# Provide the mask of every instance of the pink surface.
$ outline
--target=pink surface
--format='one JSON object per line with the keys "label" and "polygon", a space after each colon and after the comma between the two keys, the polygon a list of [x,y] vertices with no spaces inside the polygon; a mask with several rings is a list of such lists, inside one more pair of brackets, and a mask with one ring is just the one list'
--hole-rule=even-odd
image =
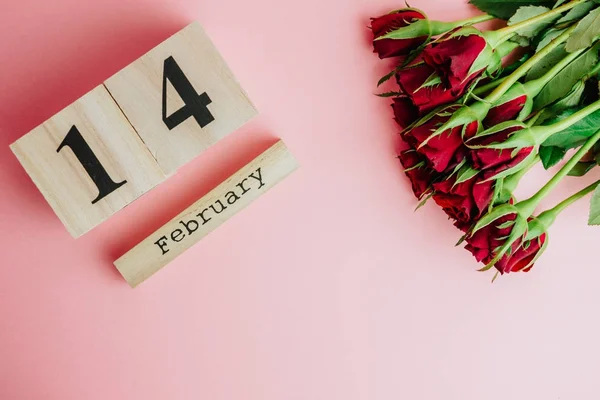
{"label": "pink surface", "polygon": [[[598,399],[600,392],[598,377],[600,278],[597,255],[600,229],[587,227],[585,201],[568,210],[550,231],[551,247],[531,273],[511,276],[490,284],[491,274],[477,273],[475,261],[464,249],[452,247],[460,235],[433,204],[414,214],[415,201],[395,157],[399,143],[388,102],[373,96],[377,79],[386,72],[386,65],[369,52],[367,18],[403,5],[398,1],[157,0],[50,1],[4,0],[0,16],[0,250],[0,399],[64,400],[155,399],[355,400],[408,399],[415,400]],[[79,240],[71,238],[9,150],[9,144],[192,20],[202,23],[258,107],[262,115],[181,170],[175,176]],[[279,138],[283,138],[302,164],[301,169],[137,289],[131,290],[111,264],[116,258]],[[415,0],[413,5],[428,11],[433,19],[459,19],[474,12],[463,0]],[[586,182],[569,179],[553,199],[565,197]],[[529,193],[547,176],[538,170],[529,179]]]}

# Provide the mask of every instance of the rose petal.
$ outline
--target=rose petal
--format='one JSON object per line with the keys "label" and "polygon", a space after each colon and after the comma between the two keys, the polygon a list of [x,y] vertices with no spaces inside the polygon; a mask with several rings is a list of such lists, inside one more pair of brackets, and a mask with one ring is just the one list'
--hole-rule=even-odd
{"label": "rose petal", "polygon": [[[409,25],[411,22],[426,18],[423,14],[414,10],[399,10],[398,12],[387,14],[380,17],[371,19],[371,26],[373,33],[375,39],[397,29]],[[405,39],[385,39],[373,41],[374,52],[378,54],[381,59],[386,58],[406,55],[423,44],[427,40],[427,36]]]}

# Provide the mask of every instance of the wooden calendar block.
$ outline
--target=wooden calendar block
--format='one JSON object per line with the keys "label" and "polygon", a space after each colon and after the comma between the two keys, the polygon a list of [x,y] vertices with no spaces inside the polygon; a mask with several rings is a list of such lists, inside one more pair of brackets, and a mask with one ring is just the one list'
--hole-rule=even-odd
{"label": "wooden calendar block", "polygon": [[127,282],[133,287],[144,281],[245,207],[255,200],[296,169],[299,165],[283,143],[280,141],[270,148],[189,207],[117,260],[115,265]]}
{"label": "wooden calendar block", "polygon": [[106,81],[105,85],[165,172],[170,175],[178,168],[198,155],[210,146],[242,125],[257,114],[255,108],[200,25],[193,23],[165,41]]}
{"label": "wooden calendar block", "polygon": [[11,145],[12,150],[34,182],[73,237],[78,237],[97,225],[165,179],[164,173],[104,87],[99,86]]}

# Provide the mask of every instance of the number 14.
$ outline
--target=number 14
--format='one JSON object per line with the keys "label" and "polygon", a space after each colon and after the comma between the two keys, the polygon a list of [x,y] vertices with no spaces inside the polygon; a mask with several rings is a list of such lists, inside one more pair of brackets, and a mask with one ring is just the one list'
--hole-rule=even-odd
{"label": "number 14", "polygon": [[[162,94],[162,119],[168,129],[172,130],[192,116],[202,128],[214,121],[214,117],[210,112],[207,107],[212,101],[206,92],[198,95],[191,83],[173,57],[171,56],[164,60]],[[112,179],[85,140],[77,128],[73,125],[57,149],[59,153],[64,146],[70,148],[98,189],[99,195],[92,201],[93,205],[128,182],[124,180],[118,184]],[[167,115],[167,79],[181,98],[185,105],[170,115]]]}

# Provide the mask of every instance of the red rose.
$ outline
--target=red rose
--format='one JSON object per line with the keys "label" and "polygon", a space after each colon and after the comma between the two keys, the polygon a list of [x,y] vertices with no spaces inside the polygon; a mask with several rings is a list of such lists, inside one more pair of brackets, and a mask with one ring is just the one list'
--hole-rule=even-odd
{"label": "red rose", "polygon": [[528,272],[534,267],[531,263],[535,258],[547,239],[547,234],[545,233],[539,237],[522,243],[520,241],[513,245],[511,253],[504,256],[500,260],[496,265],[496,267],[501,273],[520,272]]}
{"label": "red rose", "polygon": [[516,120],[526,104],[527,99],[527,95],[523,95],[493,107],[489,110],[487,115],[483,122],[483,124],[486,128],[495,126],[503,122],[514,120]]}
{"label": "red rose", "polygon": [[[476,232],[472,236],[465,238],[468,244],[465,248],[473,254],[478,262],[482,262],[486,264],[492,261],[495,256],[495,251],[504,244],[507,237],[511,234],[512,226],[505,226],[509,221],[513,221],[517,218],[515,214],[509,214],[500,218],[489,225]],[[501,273],[520,272],[529,272],[534,265],[529,265],[533,260],[542,247],[548,236],[544,233],[540,237],[527,241],[518,240],[511,246],[511,250],[504,255],[500,259],[495,265],[496,269]]]}
{"label": "red rose", "polygon": [[[425,19],[425,15],[415,10],[409,9],[404,9],[387,14],[380,17],[371,19],[371,26],[373,33],[375,39],[397,29],[407,26],[413,21]],[[374,52],[378,54],[381,59],[398,56],[406,55],[423,44],[428,39],[427,35],[408,39],[382,39],[373,41]]]}
{"label": "red rose", "polygon": [[440,82],[426,86],[426,82],[437,75],[435,68],[423,62],[418,62],[399,71],[396,75],[396,79],[400,89],[419,111],[421,116],[441,105],[453,102],[462,96],[477,76],[474,76],[458,85],[448,88]]}
{"label": "red rose", "polygon": [[[468,151],[467,147],[464,144],[462,136],[464,127],[460,126],[447,130],[432,138],[429,137],[436,129],[450,118],[452,110],[456,110],[456,107],[449,107],[421,124],[404,133],[404,139],[420,153],[425,156],[435,171],[439,172],[443,172],[457,164],[463,160]],[[478,129],[478,122],[476,121],[467,125],[465,129],[465,135],[474,136]],[[427,143],[423,144],[428,139]]]}
{"label": "red rose", "polygon": [[[507,170],[517,165],[526,159],[533,152],[533,147],[525,147],[518,149],[495,149],[482,147],[471,149],[468,156],[474,168],[481,170],[489,170],[493,169],[496,174]],[[467,141],[468,146],[483,146],[506,141],[513,133],[522,130],[524,126],[518,125],[512,125],[493,134],[478,136]]]}
{"label": "red rose", "polygon": [[455,221],[455,226],[466,233],[488,208],[493,198],[494,192],[494,181],[485,181],[486,175],[481,173],[464,182],[456,184],[456,177],[433,184],[434,192],[433,199],[446,213],[449,217]]}
{"label": "red rose", "polygon": [[429,191],[435,175],[434,171],[428,167],[423,156],[418,153],[413,149],[409,149],[401,152],[399,158],[407,176],[411,181],[413,192],[418,199],[422,198],[423,194]]}
{"label": "red rose", "polygon": [[451,35],[427,46],[423,52],[423,58],[426,63],[435,69],[445,83],[446,87],[451,89],[459,87],[466,81],[471,80],[483,73],[487,65],[476,71],[471,71],[475,62],[487,47],[487,42],[483,37],[477,34],[471,34],[467,35]]}
{"label": "red rose", "polygon": [[472,253],[478,262],[482,262],[486,264],[494,258],[494,251],[501,246],[512,231],[512,227],[503,227],[502,225],[510,221],[514,221],[516,218],[516,214],[509,214],[498,219],[491,224],[478,230],[472,235],[467,236],[466,240],[467,244],[465,248]]}
{"label": "red rose", "polygon": [[402,129],[405,129],[416,121],[419,117],[419,112],[417,107],[415,107],[411,100],[405,96],[393,98],[392,108],[394,113],[395,120]]}

